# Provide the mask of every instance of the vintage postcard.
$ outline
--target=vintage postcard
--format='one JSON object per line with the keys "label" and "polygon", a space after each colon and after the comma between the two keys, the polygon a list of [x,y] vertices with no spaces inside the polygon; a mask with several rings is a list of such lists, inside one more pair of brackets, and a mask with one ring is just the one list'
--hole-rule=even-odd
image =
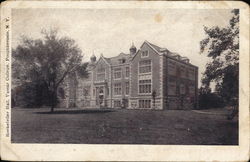
{"label": "vintage postcard", "polygon": [[243,2],[233,1],[213,2],[187,1],[51,1],[6,1],[1,4],[1,131],[1,159],[17,161],[72,161],[227,161],[249,161],[249,6]]}

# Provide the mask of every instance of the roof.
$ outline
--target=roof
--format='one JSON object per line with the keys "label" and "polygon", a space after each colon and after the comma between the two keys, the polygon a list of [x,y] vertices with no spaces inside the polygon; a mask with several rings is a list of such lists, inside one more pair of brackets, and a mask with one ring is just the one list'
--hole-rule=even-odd
{"label": "roof", "polygon": [[120,64],[120,60],[122,60],[122,58],[125,62],[125,63],[129,62],[130,58],[130,54],[121,53],[117,56],[108,58],[104,57],[103,58],[111,65],[119,65]]}
{"label": "roof", "polygon": [[[162,55],[164,55],[180,61],[187,64],[191,64],[189,62],[189,60],[187,57],[183,57],[181,56],[177,53],[169,51],[167,48],[163,48],[158,46],[151,43],[146,40],[145,40],[143,44],[142,43],[141,48],[145,42],[152,50],[154,50],[157,54]],[[137,54],[140,49],[138,49],[135,55],[131,56],[133,55],[123,53],[123,52],[118,55],[114,57],[108,57],[110,58],[104,57],[101,53],[101,56],[99,60],[92,66],[94,66],[98,63],[100,59],[102,59],[109,65],[111,66],[120,65],[122,60],[126,61],[124,62],[125,64],[130,62]]]}
{"label": "roof", "polygon": [[161,50],[162,48],[147,41],[144,42],[146,42],[154,48],[157,52],[161,52]]}
{"label": "roof", "polygon": [[144,42],[146,43],[154,50],[155,50],[158,54],[172,57],[179,60],[184,61],[184,60],[188,62],[185,63],[189,63],[189,59],[187,57],[183,57],[179,54],[178,53],[169,51],[167,48],[163,48],[153,44],[147,41]]}

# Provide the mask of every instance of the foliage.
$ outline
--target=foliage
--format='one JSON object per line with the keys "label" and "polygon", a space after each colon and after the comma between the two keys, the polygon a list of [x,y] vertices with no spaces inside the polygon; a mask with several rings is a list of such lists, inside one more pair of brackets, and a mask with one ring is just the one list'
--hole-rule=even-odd
{"label": "foliage", "polygon": [[222,97],[215,93],[212,93],[210,88],[205,88],[201,87],[199,90],[199,107],[200,109],[215,108],[219,108],[224,106],[225,104]]}
{"label": "foliage", "polygon": [[52,112],[56,104],[57,96],[57,89],[69,74],[77,72],[81,77],[86,77],[87,73],[86,69],[87,65],[86,63],[82,63],[82,53],[80,49],[76,44],[75,41],[67,37],[58,37],[58,30],[54,29],[49,30],[51,31],[43,30],[42,29],[41,33],[43,37],[40,39],[32,39],[25,36],[21,36],[21,44],[17,46],[17,48],[13,50],[12,56],[14,61],[12,66],[13,70],[13,78],[20,81],[21,83],[30,82],[39,85],[43,85],[47,92],[47,97],[50,101],[51,110]]}
{"label": "foliage", "polygon": [[202,54],[206,54],[210,59],[211,57],[211,62],[207,63],[205,72],[204,72],[202,80],[202,84],[203,88],[209,88],[211,82],[216,82],[216,90],[220,96],[222,96],[225,101],[229,101],[233,98],[238,98],[238,91],[239,69],[239,10],[235,8],[232,12],[232,17],[230,21],[228,26],[224,28],[215,27],[209,28],[204,26],[204,30],[207,37],[200,42],[200,50]]}
{"label": "foliage", "polygon": [[11,106],[13,107],[17,106],[20,107],[31,108],[36,107],[47,106],[51,103],[49,103],[49,99],[47,96],[48,92],[46,88],[42,83],[36,82],[26,82],[28,83],[24,83],[20,86],[12,90],[12,99]]}

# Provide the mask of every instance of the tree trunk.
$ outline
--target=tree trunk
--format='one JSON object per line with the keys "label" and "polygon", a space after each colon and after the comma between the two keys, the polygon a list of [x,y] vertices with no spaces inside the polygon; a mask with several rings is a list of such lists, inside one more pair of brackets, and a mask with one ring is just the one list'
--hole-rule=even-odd
{"label": "tree trunk", "polygon": [[51,112],[54,112],[54,92],[49,92],[51,93],[50,98],[51,96]]}
{"label": "tree trunk", "polygon": [[51,91],[51,112],[54,112],[54,110],[57,100],[56,101],[57,97],[57,90],[56,87],[53,91],[52,93]]}

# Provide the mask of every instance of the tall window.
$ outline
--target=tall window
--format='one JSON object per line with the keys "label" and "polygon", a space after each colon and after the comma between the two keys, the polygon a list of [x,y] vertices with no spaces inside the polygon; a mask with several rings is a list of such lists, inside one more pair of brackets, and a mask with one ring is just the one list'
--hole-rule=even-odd
{"label": "tall window", "polygon": [[115,69],[114,70],[114,79],[120,79],[122,75],[122,73],[121,68],[117,68]]}
{"label": "tall window", "polygon": [[171,95],[176,95],[176,79],[171,77],[171,78],[168,79],[169,83],[168,84],[168,94]]}
{"label": "tall window", "polygon": [[83,96],[86,97],[90,96],[90,88],[92,87],[88,86],[84,86],[86,87],[83,87]]}
{"label": "tall window", "polygon": [[176,63],[172,61],[169,60],[168,63],[168,70],[169,74],[174,75],[176,74]]}
{"label": "tall window", "polygon": [[139,93],[144,94],[150,94],[151,92],[151,79],[146,79],[144,80],[139,80]]}
{"label": "tall window", "polygon": [[128,77],[129,77],[130,73],[130,69],[131,68],[127,67],[125,69],[125,76]]}
{"label": "tall window", "polygon": [[121,95],[122,91],[122,88],[121,83],[115,83],[114,86],[114,95]]}
{"label": "tall window", "polygon": [[139,108],[151,108],[151,100],[139,100]]}
{"label": "tall window", "polygon": [[189,88],[189,93],[193,95],[194,93],[195,95],[195,83],[190,83]]}
{"label": "tall window", "polygon": [[180,94],[182,94],[182,95],[186,93],[185,90],[186,92],[186,88],[184,84],[180,84]]}
{"label": "tall window", "polygon": [[139,72],[140,74],[145,73],[150,73],[151,71],[151,60],[143,60],[139,62]]}
{"label": "tall window", "polygon": [[141,56],[142,57],[148,57],[148,51],[142,51]]}
{"label": "tall window", "polygon": [[103,67],[99,67],[97,70],[97,79],[98,81],[105,80],[105,68]]}
{"label": "tall window", "polygon": [[186,72],[186,78],[189,78],[189,69],[187,67]]}
{"label": "tall window", "polygon": [[129,93],[129,82],[126,82],[125,85],[125,92],[127,96]]}
{"label": "tall window", "polygon": [[190,80],[195,80],[195,70],[193,69],[189,69],[189,75],[190,79],[189,77]]}
{"label": "tall window", "polygon": [[185,70],[186,72],[185,66],[181,65],[180,70],[180,77],[184,78],[186,75],[185,74]]}

